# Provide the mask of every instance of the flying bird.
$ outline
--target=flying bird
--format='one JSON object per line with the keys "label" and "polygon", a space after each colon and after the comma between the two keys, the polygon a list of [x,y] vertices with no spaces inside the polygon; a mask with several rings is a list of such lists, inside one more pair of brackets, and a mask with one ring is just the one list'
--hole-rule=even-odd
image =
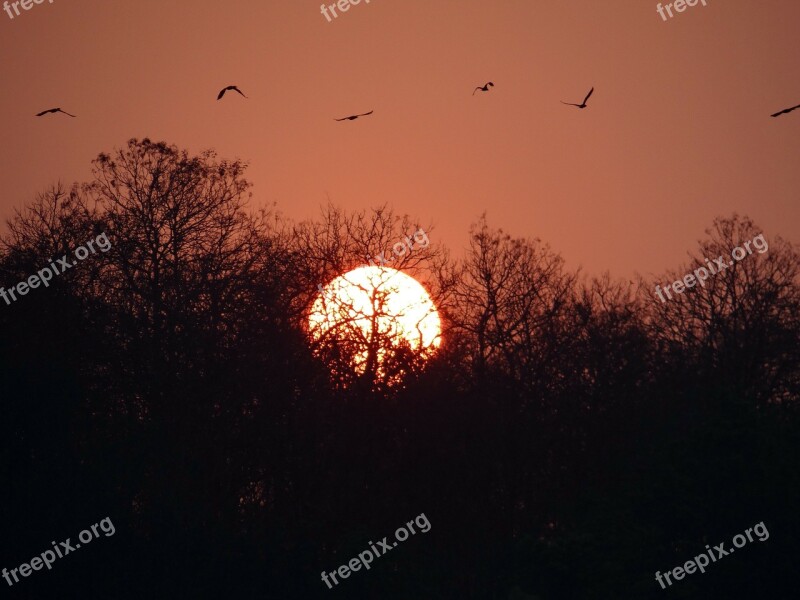
{"label": "flying bird", "polygon": [[475,88],[472,95],[473,95],[479,90],[485,92],[489,91],[489,88],[494,86],[495,85],[491,82],[487,82],[484,86],[480,86]]}
{"label": "flying bird", "polygon": [[339,119],[335,119],[335,121],[354,120],[360,117],[370,115],[375,111],[373,110],[370,111],[366,113],[355,115],[353,115]]}
{"label": "flying bird", "polygon": [[55,108],[47,110],[46,110],[39,113],[34,116],[40,117],[46,114],[51,113],[55,113],[60,112],[67,115],[71,117],[76,117],[76,115],[73,115],[64,111],[60,108]]}
{"label": "flying bird", "polygon": [[776,113],[772,114],[771,117],[777,117],[783,114],[788,113],[799,108],[800,108],[800,105],[798,105],[793,107],[785,109]]}
{"label": "flying bird", "polygon": [[575,106],[581,109],[586,108],[587,104],[586,103],[589,98],[592,94],[594,88],[592,87],[588,94],[586,96],[581,104],[568,103],[561,101],[564,104]]}
{"label": "flying bird", "polygon": [[229,85],[221,90],[217,96],[217,100],[220,100],[228,90],[232,90],[237,92],[244,97],[246,98],[248,97],[242,93],[238,88],[237,86],[233,85]]}

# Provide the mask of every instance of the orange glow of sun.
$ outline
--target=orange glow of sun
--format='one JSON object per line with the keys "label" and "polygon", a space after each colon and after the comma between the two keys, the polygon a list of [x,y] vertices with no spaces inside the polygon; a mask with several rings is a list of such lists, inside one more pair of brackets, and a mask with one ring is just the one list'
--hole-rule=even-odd
{"label": "orange glow of sun", "polygon": [[312,339],[318,342],[331,342],[347,348],[351,368],[360,375],[372,367],[380,374],[382,366],[392,352],[402,346],[410,349],[417,356],[427,360],[441,344],[441,324],[437,309],[423,286],[409,275],[389,267],[363,266],[348,272],[331,281],[315,299],[309,314],[309,328]]}

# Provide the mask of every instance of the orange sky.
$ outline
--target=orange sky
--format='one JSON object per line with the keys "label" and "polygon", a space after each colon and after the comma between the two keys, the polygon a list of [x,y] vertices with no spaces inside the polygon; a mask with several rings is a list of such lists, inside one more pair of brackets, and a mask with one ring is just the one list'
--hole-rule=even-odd
{"label": "orange sky", "polygon": [[[168,141],[193,151],[214,147],[221,156],[248,159],[256,204],[273,204],[294,220],[315,217],[328,195],[338,205],[354,210],[384,203],[436,225],[430,241],[442,241],[457,253],[466,245],[468,225],[487,210],[490,224],[518,236],[541,237],[564,256],[569,266],[626,277],[677,266],[716,215],[748,213],[767,233],[798,241],[800,170],[800,110],[772,120],[770,113],[800,103],[800,2],[793,0],[707,0],[663,23],[652,0],[494,0],[364,0],[330,23],[321,15],[319,0],[156,1],[56,0],[36,5],[12,20],[0,11],[0,110],[2,191],[0,217],[5,218],[52,182],[88,179],[91,159],[135,136]],[[232,95],[217,103],[216,92],[227,84],[238,84],[250,99]],[[596,90],[585,111],[562,105],[559,100],[579,103],[592,85]],[[56,106],[79,116],[32,117],[34,113]],[[373,109],[374,115],[351,122],[332,119]],[[496,88],[471,96],[473,88],[492,80]]]}

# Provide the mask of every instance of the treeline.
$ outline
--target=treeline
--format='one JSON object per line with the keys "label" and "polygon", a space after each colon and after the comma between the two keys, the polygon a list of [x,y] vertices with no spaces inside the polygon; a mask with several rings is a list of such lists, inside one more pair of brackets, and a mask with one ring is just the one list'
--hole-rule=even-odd
{"label": "treeline", "polygon": [[[693,259],[652,281],[623,282],[571,272],[557,253],[539,240],[515,239],[480,219],[472,226],[467,253],[454,259],[425,225],[431,244],[400,257],[396,266],[423,282],[440,310],[444,341],[436,357],[426,363],[396,356],[402,384],[349,377],[339,357],[321,352],[306,336],[307,309],[323,284],[423,225],[385,208],[352,214],[328,205],[317,221],[295,224],[273,211],[252,211],[245,164],[206,152],[195,156],[168,144],[135,139],[114,153],[97,156],[90,183],[51,188],[9,221],[0,252],[0,285],[8,289],[104,231],[113,245],[8,305],[0,302],[0,388],[2,395],[2,565],[12,568],[104,516],[113,519],[117,534],[13,586],[17,597],[156,598],[535,598],[539,600],[631,598],[790,598],[800,549],[800,435],[800,339],[798,250],[768,231],[769,251],[752,255],[665,303],[653,296],[655,284],[671,281],[763,232],[745,216],[714,221]],[[319,578],[423,511],[433,524],[430,533],[416,536],[330,591]],[[663,591],[653,578],[762,520],[772,536]]]}

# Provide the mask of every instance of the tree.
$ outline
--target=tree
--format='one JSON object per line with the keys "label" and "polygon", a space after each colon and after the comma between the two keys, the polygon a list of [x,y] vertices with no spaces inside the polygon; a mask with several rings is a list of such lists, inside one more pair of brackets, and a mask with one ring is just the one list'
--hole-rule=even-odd
{"label": "tree", "polygon": [[573,299],[576,276],[565,272],[562,259],[537,240],[513,239],[501,230],[491,231],[484,216],[471,230],[469,250],[461,268],[453,294],[459,309],[454,319],[457,327],[469,338],[472,367],[478,375],[491,371],[502,374],[519,384],[524,389],[532,390],[536,382],[556,385],[562,331],[568,308]]}
{"label": "tree", "polygon": [[[798,253],[792,244],[777,237],[768,240],[749,218],[735,215],[729,218],[718,218],[707,232],[709,238],[699,243],[697,253],[690,255],[690,262],[658,277],[659,282],[681,281],[691,272],[693,278],[708,276],[680,294],[673,292],[672,298],[661,301],[655,295],[648,304],[650,332],[657,345],[704,380],[751,397],[756,405],[795,399],[800,391],[800,326],[797,317],[800,301]],[[731,253],[738,248],[742,250],[735,261]],[[715,262],[720,259],[728,266],[723,269]],[[762,242],[750,243],[758,237]]]}
{"label": "tree", "polygon": [[[385,392],[401,383],[407,376],[420,373],[424,365],[433,353],[424,347],[413,347],[402,337],[398,318],[387,305],[396,287],[396,270],[401,270],[428,284],[429,292],[436,279],[432,275],[447,259],[446,254],[430,242],[428,235],[432,230],[416,227],[407,216],[400,217],[384,207],[365,212],[347,214],[329,205],[323,212],[321,223],[304,222],[295,228],[296,254],[304,268],[296,275],[306,289],[297,294],[307,316],[316,324],[309,332],[313,351],[329,368],[336,386],[346,388],[357,383],[361,389]],[[347,274],[358,267],[368,266],[367,260],[374,267],[387,267],[366,281]],[[368,299],[363,306],[352,304],[347,290]],[[329,282],[337,277],[343,277],[333,290]],[[433,305],[437,305],[436,289],[432,289]]]}

